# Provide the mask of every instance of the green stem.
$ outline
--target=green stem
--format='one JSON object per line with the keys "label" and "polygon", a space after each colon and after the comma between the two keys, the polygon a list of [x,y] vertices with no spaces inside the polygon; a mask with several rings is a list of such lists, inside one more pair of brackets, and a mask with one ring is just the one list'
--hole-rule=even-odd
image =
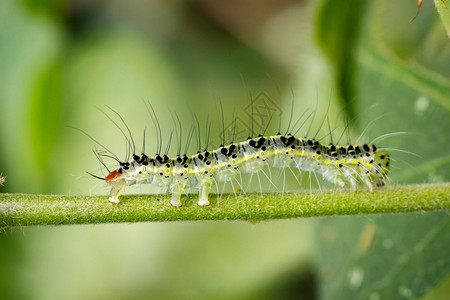
{"label": "green stem", "polygon": [[379,189],[373,192],[362,190],[354,192],[346,190],[340,191],[309,192],[290,194],[266,194],[262,197],[258,194],[249,194],[236,198],[232,195],[227,195],[220,198],[213,196],[211,200],[211,205],[207,207],[200,207],[196,205],[196,197],[192,195],[183,198],[184,206],[176,208],[170,206],[168,197],[156,195],[128,195],[122,196],[122,202],[118,205],[107,202],[107,196],[66,196],[44,195],[0,194],[0,227],[8,227],[30,225],[89,224],[120,222],[168,221],[189,220],[244,220],[255,221],[271,219],[320,216],[391,213],[439,210],[446,210],[450,208],[450,183],[437,184],[400,186]]}
{"label": "green stem", "polygon": [[434,0],[435,6],[440,16],[447,33],[449,38],[450,38],[450,5],[449,1],[444,0]]}

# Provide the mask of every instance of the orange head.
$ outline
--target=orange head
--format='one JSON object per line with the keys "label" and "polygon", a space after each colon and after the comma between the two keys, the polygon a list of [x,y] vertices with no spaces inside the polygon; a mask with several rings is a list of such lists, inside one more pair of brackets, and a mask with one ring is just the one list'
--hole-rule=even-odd
{"label": "orange head", "polygon": [[105,181],[108,183],[110,183],[121,177],[123,175],[117,170],[112,171],[109,175],[108,173],[108,176],[106,176]]}

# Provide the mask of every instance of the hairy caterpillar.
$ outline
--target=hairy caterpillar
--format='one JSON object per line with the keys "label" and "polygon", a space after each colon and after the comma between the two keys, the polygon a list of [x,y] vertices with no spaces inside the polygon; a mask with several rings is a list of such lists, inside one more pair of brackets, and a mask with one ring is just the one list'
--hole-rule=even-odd
{"label": "hairy caterpillar", "polygon": [[[386,150],[380,149],[374,144],[346,145],[323,144],[314,138],[298,137],[290,133],[283,134],[279,132],[274,135],[267,135],[263,133],[240,142],[232,141],[225,146],[224,137],[220,146],[213,150],[205,149],[190,156],[178,153],[175,157],[171,158],[166,154],[161,153],[161,147],[156,155],[150,157],[144,153],[136,154],[133,138],[129,129],[119,114],[111,109],[114,113],[118,115],[128,130],[128,136],[121,130],[129,143],[131,155],[131,159],[122,162],[116,157],[96,151],[96,155],[106,168],[101,156],[113,158],[118,162],[119,166],[105,177],[93,176],[103,180],[111,186],[109,201],[118,204],[120,195],[126,186],[136,184],[152,184],[171,194],[170,205],[177,207],[182,206],[181,195],[187,190],[199,192],[199,198],[197,204],[201,206],[206,206],[210,204],[208,197],[213,187],[219,182],[232,182],[237,177],[247,173],[253,174],[261,171],[265,168],[295,168],[302,172],[314,173],[338,187],[348,186],[355,190],[358,186],[365,186],[372,191],[374,187],[384,186],[389,172],[390,156]],[[153,108],[150,104],[147,108],[157,129],[159,125]],[[178,119],[181,133],[181,124]]]}

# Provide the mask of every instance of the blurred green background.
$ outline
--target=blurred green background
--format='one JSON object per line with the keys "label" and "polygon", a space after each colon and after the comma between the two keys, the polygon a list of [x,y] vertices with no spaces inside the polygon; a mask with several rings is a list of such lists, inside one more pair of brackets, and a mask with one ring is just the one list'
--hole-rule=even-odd
{"label": "blurred green background", "polygon": [[[185,129],[192,125],[192,111],[197,114],[202,125],[213,119],[212,134],[217,145],[216,104],[220,98],[226,120],[244,108],[250,94],[266,92],[286,116],[295,98],[294,118],[317,107],[318,117],[328,112],[333,126],[349,119],[353,136],[369,141],[385,133],[409,132],[381,142],[381,146],[413,152],[418,156],[393,150],[391,183],[449,182],[450,43],[447,34],[431,1],[425,2],[417,19],[409,23],[416,10],[415,1],[301,1],[287,0],[205,1],[111,1],[5,0],[0,2],[0,169],[7,181],[0,191],[19,193],[100,194],[108,195],[107,186],[84,173],[88,171],[101,174],[99,163],[91,152],[95,144],[70,126],[82,129],[123,157],[126,145],[116,128],[96,107],[103,109],[108,105],[120,112],[137,138],[147,128],[147,153],[154,154],[155,133],[142,100],[150,101],[156,109],[166,139],[173,127],[170,111],[179,115]],[[22,228],[6,229],[0,234],[0,298],[9,299],[231,299],[443,299],[450,291],[450,262],[446,250],[450,246],[449,219],[445,212],[391,216],[363,216],[272,221],[253,224],[242,222],[190,222]],[[149,192],[148,186],[128,189],[132,193]],[[317,117],[311,127],[320,128],[321,118]],[[277,131],[276,121],[268,131]],[[289,117],[283,117],[284,127]]]}

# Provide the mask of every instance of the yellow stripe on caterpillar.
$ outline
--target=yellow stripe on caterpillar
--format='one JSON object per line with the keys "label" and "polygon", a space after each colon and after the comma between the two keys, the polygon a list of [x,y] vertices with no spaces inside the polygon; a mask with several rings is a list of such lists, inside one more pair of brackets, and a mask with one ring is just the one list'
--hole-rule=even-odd
{"label": "yellow stripe on caterpillar", "polygon": [[210,151],[206,150],[191,156],[176,157],[172,159],[158,154],[152,157],[143,154],[139,156],[133,154],[133,158],[130,162],[120,163],[120,167],[109,174],[105,179],[112,187],[109,201],[119,203],[119,196],[125,186],[140,183],[149,183],[154,184],[172,193],[171,204],[177,207],[181,206],[180,196],[186,189],[199,190],[199,198],[198,205],[209,205],[208,196],[212,185],[218,182],[230,182],[243,173],[259,173],[264,167],[283,168],[295,168],[302,172],[313,172],[321,175],[324,179],[340,186],[348,185],[354,189],[359,185],[365,185],[371,190],[375,187],[383,186],[387,177],[390,161],[388,152],[381,149],[377,150],[376,145],[353,145],[337,146],[332,144],[328,145],[323,145],[313,139],[301,138],[296,138],[291,135],[278,134],[270,136],[259,136],[239,143],[235,143]]}

